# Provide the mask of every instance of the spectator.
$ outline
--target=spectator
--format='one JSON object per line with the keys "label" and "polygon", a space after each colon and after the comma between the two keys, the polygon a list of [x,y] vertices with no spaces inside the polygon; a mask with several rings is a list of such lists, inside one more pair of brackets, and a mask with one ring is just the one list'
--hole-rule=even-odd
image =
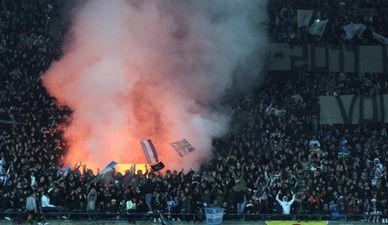
{"label": "spectator", "polygon": [[26,206],[25,206],[27,213],[27,219],[30,224],[33,224],[33,220],[38,211],[37,212],[36,198],[36,194],[37,193],[33,192],[32,193],[28,198],[27,196],[26,202]]}
{"label": "spectator", "polygon": [[292,193],[292,198],[289,202],[287,196],[283,196],[283,200],[280,200],[279,198],[279,194],[280,196],[281,192],[280,190],[276,196],[276,200],[280,205],[282,208],[284,216],[285,215],[289,215],[291,210],[291,206],[294,202],[295,200],[295,196],[293,192]]}
{"label": "spectator", "polygon": [[245,209],[246,203],[246,194],[245,196],[246,188],[246,183],[244,177],[244,173],[243,173],[238,177],[235,175],[234,174],[235,180],[234,193],[236,201],[236,206],[237,212],[235,212],[239,215],[243,214]]}
{"label": "spectator", "polygon": [[136,201],[134,200],[128,199],[130,200],[126,201],[126,210],[128,217],[128,222],[131,223],[135,224],[136,223],[135,219],[136,217],[132,214],[136,213]]}
{"label": "spectator", "polygon": [[143,191],[145,195],[145,201],[148,209],[148,213],[153,213],[153,209],[152,204],[153,193],[155,189],[155,187],[150,177],[146,181],[146,182],[143,187]]}
{"label": "spectator", "polygon": [[337,205],[334,201],[331,201],[329,205],[329,209],[331,213],[333,221],[334,220],[336,220],[340,218],[340,211]]}
{"label": "spectator", "polygon": [[[42,213],[49,212],[62,212],[67,210],[64,207],[60,206],[58,206],[51,204],[50,203],[49,193],[47,192],[42,192],[41,201]],[[67,217],[63,215],[60,217],[63,219],[67,219]]]}
{"label": "spectator", "polygon": [[97,197],[97,192],[95,188],[93,187],[92,187],[87,196],[87,202],[86,211],[90,213],[94,213],[96,210],[96,203],[97,199],[98,195]]}
{"label": "spectator", "polygon": [[[294,207],[298,213],[331,213],[335,220],[343,214],[365,215],[365,219],[372,221],[381,220],[380,214],[388,214],[387,176],[388,148],[386,126],[379,123],[328,125],[319,125],[319,103],[317,99],[321,95],[379,95],[388,93],[388,79],[386,74],[355,73],[334,73],[311,71],[270,71],[260,87],[235,99],[224,101],[232,110],[233,129],[225,137],[214,140],[214,157],[198,171],[183,172],[169,171],[165,175],[143,174],[131,172],[121,175],[114,172],[107,174],[89,190],[88,184],[95,180],[93,172],[83,167],[75,167],[65,173],[57,173],[63,166],[63,158],[69,145],[60,128],[69,120],[72,111],[67,107],[57,106],[55,99],[49,96],[42,84],[40,77],[52,61],[60,57],[61,46],[67,26],[65,21],[61,20],[61,1],[48,0],[32,1],[16,1],[2,2],[0,12],[0,48],[2,77],[0,88],[0,210],[8,217],[27,206],[28,193],[52,189],[46,196],[50,205],[68,207],[72,212],[91,213],[95,210],[116,217],[123,209],[129,198],[134,202],[136,212],[168,212],[168,200],[175,202],[174,212],[195,213],[195,219],[202,218],[203,206],[222,205],[228,213],[277,213],[276,194],[281,189],[296,190]],[[296,43],[353,44],[378,44],[371,35],[372,30],[387,37],[387,17],[382,10],[388,4],[383,1],[331,1],[270,0],[268,5],[270,35],[273,41]],[[313,19],[330,19],[321,39],[308,34],[308,29],[297,27],[296,10],[301,7],[315,9]],[[343,26],[352,21],[360,21],[368,27],[362,36],[349,41],[343,38]],[[371,15],[365,16],[356,8],[365,5],[372,10]],[[35,212],[30,199],[30,208],[34,216]],[[193,219],[185,216],[179,218]]]}

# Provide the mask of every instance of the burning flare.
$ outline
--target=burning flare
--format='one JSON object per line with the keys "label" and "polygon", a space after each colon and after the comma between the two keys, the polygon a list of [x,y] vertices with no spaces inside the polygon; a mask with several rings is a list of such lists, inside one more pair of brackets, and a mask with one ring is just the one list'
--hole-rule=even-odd
{"label": "burning flare", "polygon": [[[245,67],[242,63],[252,56],[254,50],[264,50],[267,41],[264,29],[260,24],[266,17],[264,1],[246,0],[241,1],[231,0],[193,1],[167,0],[163,1],[117,0],[91,0],[80,6],[74,19],[70,34],[64,49],[63,57],[52,65],[42,78],[45,86],[61,105],[68,105],[73,111],[69,125],[64,129],[70,147],[64,162],[73,165],[81,161],[91,169],[102,168],[112,160],[124,163],[146,163],[139,142],[141,140],[152,139],[161,159],[168,169],[198,169],[201,162],[211,156],[212,139],[223,135],[227,132],[229,119],[227,114],[214,105],[225,93],[233,87],[233,81],[240,80],[248,83],[257,78],[260,71],[261,58],[256,56],[252,72],[236,73],[236,68]],[[169,144],[186,137],[197,150],[181,159]]]}

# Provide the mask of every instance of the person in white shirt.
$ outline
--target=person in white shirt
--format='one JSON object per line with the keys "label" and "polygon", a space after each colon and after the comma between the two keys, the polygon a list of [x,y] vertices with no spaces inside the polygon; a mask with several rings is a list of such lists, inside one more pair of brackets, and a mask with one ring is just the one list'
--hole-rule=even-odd
{"label": "person in white shirt", "polygon": [[320,147],[320,143],[318,139],[317,140],[316,136],[312,136],[314,137],[309,141],[309,145],[310,147],[316,145],[319,149]]}
{"label": "person in white shirt", "polygon": [[378,172],[383,173],[384,171],[384,167],[382,163],[381,164],[379,158],[375,158],[374,161],[375,168],[376,172]]}
{"label": "person in white shirt", "polygon": [[133,201],[129,199],[126,203],[126,207],[128,218],[128,222],[131,223],[135,224],[136,223],[135,218],[135,216],[134,215],[130,215],[136,212],[136,201]]}
{"label": "person in white shirt", "polygon": [[31,187],[37,186],[36,185],[36,178],[33,171],[32,173],[31,171],[30,179],[31,183],[30,181],[31,185]]}
{"label": "person in white shirt", "polygon": [[3,185],[5,184],[7,179],[7,175],[5,169],[4,170],[5,162],[3,155],[0,159],[0,183],[3,183]]}
{"label": "person in white shirt", "polygon": [[[62,213],[62,212],[66,211],[66,208],[61,206],[56,206],[52,204],[50,204],[50,199],[47,191],[42,193],[41,202],[42,212],[58,212]],[[64,215],[62,215],[61,217],[62,219],[66,219],[68,218]]]}
{"label": "person in white shirt", "polygon": [[50,199],[47,193],[44,192],[42,195],[41,200],[41,204],[42,208],[54,208],[55,206],[51,204],[50,203]]}
{"label": "person in white shirt", "polygon": [[295,200],[295,195],[292,191],[292,198],[289,202],[287,196],[284,196],[282,201],[281,199],[280,201],[279,196],[279,194],[280,196],[281,192],[280,190],[276,196],[276,201],[281,205],[283,212],[284,215],[289,215],[290,213],[291,206]]}
{"label": "person in white shirt", "polygon": [[5,164],[5,161],[3,155],[0,159],[0,174],[5,173],[5,172],[3,168]]}

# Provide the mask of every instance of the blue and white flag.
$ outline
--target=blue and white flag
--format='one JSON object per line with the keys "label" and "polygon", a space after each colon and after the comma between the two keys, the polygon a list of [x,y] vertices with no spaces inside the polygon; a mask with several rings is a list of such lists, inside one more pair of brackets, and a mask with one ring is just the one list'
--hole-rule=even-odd
{"label": "blue and white flag", "polygon": [[194,151],[196,151],[195,150],[191,144],[185,139],[182,140],[177,142],[171,143],[172,148],[178,153],[180,157],[183,157],[188,154]]}
{"label": "blue and white flag", "polygon": [[346,40],[350,40],[354,38],[353,37],[357,35],[360,39],[363,33],[367,28],[364,24],[358,23],[350,23],[350,24],[343,26],[343,28],[346,34],[345,38]]}
{"label": "blue and white flag", "polygon": [[146,157],[148,164],[153,165],[159,162],[157,153],[155,148],[151,140],[148,140],[144,141],[140,141],[141,146]]}
{"label": "blue and white flag", "polygon": [[100,175],[102,175],[112,170],[118,163],[114,161],[110,162],[99,174]]}
{"label": "blue and white flag", "polygon": [[308,27],[309,25],[314,12],[313,10],[298,9],[297,12],[298,28],[305,26]]}
{"label": "blue and white flag", "polygon": [[373,36],[376,40],[382,44],[387,45],[388,45],[388,38],[385,37],[377,33],[373,32]]}
{"label": "blue and white flag", "polygon": [[324,32],[326,26],[328,22],[328,19],[324,20],[315,20],[313,24],[309,27],[309,32],[310,34],[322,36],[322,35]]}
{"label": "blue and white flag", "polygon": [[71,169],[69,166],[67,166],[63,168],[58,168],[57,173],[57,177],[58,177],[65,176],[63,177],[67,176],[68,173],[70,173]]}

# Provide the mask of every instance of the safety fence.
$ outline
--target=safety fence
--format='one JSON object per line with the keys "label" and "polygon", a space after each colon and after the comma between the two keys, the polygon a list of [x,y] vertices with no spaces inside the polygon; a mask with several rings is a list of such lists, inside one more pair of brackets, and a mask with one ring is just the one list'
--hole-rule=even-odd
{"label": "safety fence", "polygon": [[[163,217],[168,220],[195,221],[201,221],[205,220],[205,214],[203,210],[197,213],[128,213],[124,212],[120,213],[96,212],[90,212],[70,211],[68,212],[38,212],[35,217],[43,217],[46,219],[59,219],[82,220],[126,220],[129,218],[136,220],[151,220],[155,218]],[[319,214],[315,213],[305,214],[292,214],[288,215],[278,214],[231,214],[225,213],[223,219],[226,220],[262,221],[275,220],[291,220],[296,221],[300,220],[307,221],[323,221],[332,220],[355,221],[365,220],[364,221],[372,220],[376,217],[383,218],[388,218],[388,215],[378,215],[356,214]],[[26,212],[21,210],[19,211],[12,211],[10,210],[5,212],[0,212],[0,219],[6,218],[9,219],[23,218],[26,216]]]}

